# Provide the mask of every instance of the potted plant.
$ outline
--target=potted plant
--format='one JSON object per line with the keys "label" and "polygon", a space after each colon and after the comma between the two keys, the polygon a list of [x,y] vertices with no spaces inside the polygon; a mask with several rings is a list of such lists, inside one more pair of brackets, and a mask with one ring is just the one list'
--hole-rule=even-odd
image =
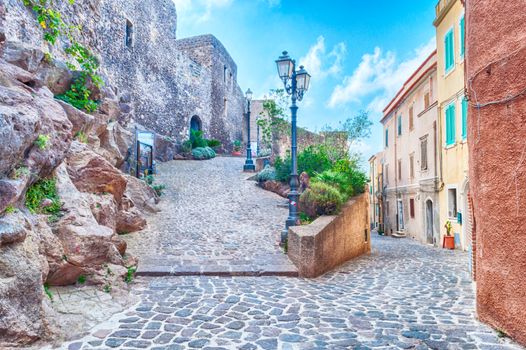
{"label": "potted plant", "polygon": [[241,156],[241,147],[242,145],[240,140],[235,140],[233,143],[233,150],[232,155],[235,156]]}
{"label": "potted plant", "polygon": [[455,241],[454,236],[451,235],[452,227],[451,221],[447,220],[444,226],[446,230],[446,236],[444,236],[443,244],[443,248],[450,249],[455,249]]}

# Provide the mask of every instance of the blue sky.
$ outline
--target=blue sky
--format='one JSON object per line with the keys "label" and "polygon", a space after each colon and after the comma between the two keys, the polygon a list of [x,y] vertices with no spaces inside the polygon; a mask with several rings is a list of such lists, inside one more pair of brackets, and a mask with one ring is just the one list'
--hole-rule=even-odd
{"label": "blue sky", "polygon": [[210,33],[214,34],[225,46],[238,65],[238,81],[244,92],[249,86],[257,97],[263,97],[270,89],[283,87],[277,75],[274,61],[283,50],[288,50],[291,56],[304,65],[312,76],[311,86],[300,106],[298,121],[299,125],[315,131],[328,124],[333,126],[362,110],[368,110],[374,124],[371,138],[354,146],[367,158],[382,147],[381,111],[411,74],[435,47],[435,30],[433,26],[435,0],[401,1],[374,0],[370,1],[354,0],[323,1],[319,0],[174,0],[178,10],[178,38]]}

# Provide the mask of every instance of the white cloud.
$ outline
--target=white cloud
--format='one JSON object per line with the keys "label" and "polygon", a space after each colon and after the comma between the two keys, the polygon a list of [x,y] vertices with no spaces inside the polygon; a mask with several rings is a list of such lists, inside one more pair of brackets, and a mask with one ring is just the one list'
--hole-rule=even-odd
{"label": "white cloud", "polygon": [[211,17],[214,10],[216,9],[229,7],[233,2],[233,0],[172,0],[175,4],[179,16],[183,15],[190,18],[194,21],[200,22],[200,23],[208,21]]}
{"label": "white cloud", "polygon": [[322,79],[328,76],[337,74],[341,71],[343,62],[346,52],[346,45],[342,42],[336,44],[328,54],[325,45],[325,39],[323,36],[319,36],[315,44],[311,46],[306,55],[299,60],[300,64],[305,66],[306,70],[316,79]]}
{"label": "white cloud", "polygon": [[281,4],[281,0],[264,0],[268,5],[270,8],[279,7]]}
{"label": "white cloud", "polygon": [[328,103],[329,107],[334,107],[351,102],[361,103],[362,98],[375,95],[367,107],[371,112],[380,112],[394,95],[401,86],[436,47],[435,37],[428,42],[416,49],[415,49],[411,58],[401,62],[398,61],[395,53],[390,51],[384,53],[380,48],[376,47],[373,53],[364,54],[360,63],[351,75],[344,78],[343,82],[335,87],[330,98]]}

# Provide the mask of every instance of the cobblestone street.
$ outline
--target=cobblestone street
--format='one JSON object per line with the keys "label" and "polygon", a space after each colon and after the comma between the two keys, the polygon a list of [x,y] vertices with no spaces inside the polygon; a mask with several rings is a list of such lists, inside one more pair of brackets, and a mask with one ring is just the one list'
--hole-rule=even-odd
{"label": "cobblestone street", "polygon": [[255,186],[255,181],[246,181],[252,174],[241,173],[244,161],[242,158],[219,157],[208,161],[175,161],[159,164],[156,182],[166,184],[166,191],[160,204],[161,211],[149,220],[149,227],[144,231],[123,236],[127,241],[130,254],[140,258],[139,274],[148,275],[180,275],[197,274],[220,275],[295,275],[296,270],[278,245],[279,237],[288,213],[287,209],[282,207],[286,200],[273,193],[261,189]]}
{"label": "cobblestone street", "polygon": [[311,280],[287,277],[223,277],[189,276],[153,278],[139,278],[134,291],[141,297],[141,302],[127,312],[116,315],[93,330],[90,336],[65,346],[64,349],[119,348],[185,349],[190,348],[219,349],[366,349],[371,348],[394,349],[518,349],[491,329],[475,320],[473,285],[466,270],[467,254],[460,252],[453,252],[422,245],[407,239],[399,240],[373,235],[373,254],[359,258],[320,278]]}

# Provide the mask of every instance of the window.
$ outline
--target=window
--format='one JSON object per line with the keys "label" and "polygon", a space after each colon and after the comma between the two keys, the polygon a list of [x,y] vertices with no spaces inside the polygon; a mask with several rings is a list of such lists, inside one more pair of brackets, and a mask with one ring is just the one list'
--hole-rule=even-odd
{"label": "window", "polygon": [[449,218],[456,219],[457,217],[457,192],[456,188],[449,188],[448,191],[448,214]]}
{"label": "window", "polygon": [[402,178],[402,162],[400,158],[398,161],[397,167],[398,175],[398,180],[401,180]]}
{"label": "window", "polygon": [[460,45],[459,43],[460,49],[460,57],[463,58],[464,58],[465,50],[465,16],[463,15],[460,20],[459,26],[460,38]]}
{"label": "window", "polygon": [[445,72],[446,74],[450,72],[454,67],[455,65],[454,42],[454,31],[452,27],[445,36],[444,39],[444,49],[445,53],[444,57],[445,61]]}
{"label": "window", "polygon": [[227,116],[228,112],[228,102],[226,98],[224,98],[224,115]]}
{"label": "window", "polygon": [[409,109],[409,129],[412,130],[414,129],[414,122],[413,118],[414,112],[414,105],[410,105],[412,106]]}
{"label": "window", "polygon": [[424,98],[424,109],[425,109],[429,108],[430,104],[430,96],[429,92],[427,93],[425,93]]}
{"label": "window", "polygon": [[389,176],[388,178],[389,172],[389,168],[387,163],[384,167],[384,171],[385,177],[384,175],[385,183],[386,185],[389,181]]}
{"label": "window", "polygon": [[427,136],[424,137],[420,139],[420,149],[421,153],[420,156],[421,156],[420,160],[421,170],[424,171],[428,169],[427,150]]}
{"label": "window", "polygon": [[455,102],[452,102],[451,104],[447,106],[445,111],[446,117],[446,124],[445,122],[446,130],[446,144],[447,146],[455,144],[456,140],[455,113]]}
{"label": "window", "polygon": [[389,214],[389,201],[386,201],[386,212],[388,216]]}
{"label": "window", "polygon": [[467,120],[468,106],[468,102],[465,96],[462,100],[462,138],[464,141],[467,137]]}
{"label": "window", "polygon": [[125,45],[127,48],[131,48],[133,45],[133,25],[130,20],[126,20],[125,35]]}
{"label": "window", "polygon": [[409,201],[410,212],[410,216],[411,218],[415,218],[415,207],[414,198],[410,198]]}
{"label": "window", "polygon": [[[430,79],[429,94],[429,95],[428,99],[432,99],[433,97],[433,78],[431,75]],[[429,104],[429,101],[428,102]]]}
{"label": "window", "polygon": [[402,115],[399,115],[398,118],[397,126],[398,130],[398,135],[400,136],[402,133]]}
{"label": "window", "polygon": [[386,129],[385,132],[385,147],[387,148],[389,144],[388,129]]}
{"label": "window", "polygon": [[224,66],[224,72],[223,77],[224,83],[226,83],[227,73],[227,68],[225,64]]}
{"label": "window", "polygon": [[410,164],[410,178],[413,179],[414,177],[414,154],[412,154],[409,156]]}

